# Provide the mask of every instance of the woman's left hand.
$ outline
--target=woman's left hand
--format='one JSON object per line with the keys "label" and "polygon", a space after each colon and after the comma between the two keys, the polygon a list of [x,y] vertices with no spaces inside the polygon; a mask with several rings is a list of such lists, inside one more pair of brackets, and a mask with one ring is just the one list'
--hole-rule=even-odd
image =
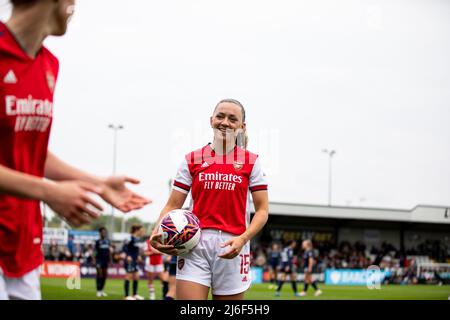
{"label": "woman's left hand", "polygon": [[220,258],[228,259],[232,259],[239,255],[243,247],[246,243],[247,241],[241,237],[239,236],[231,239],[221,244],[221,248],[225,247],[230,246],[230,250],[223,254],[219,255]]}

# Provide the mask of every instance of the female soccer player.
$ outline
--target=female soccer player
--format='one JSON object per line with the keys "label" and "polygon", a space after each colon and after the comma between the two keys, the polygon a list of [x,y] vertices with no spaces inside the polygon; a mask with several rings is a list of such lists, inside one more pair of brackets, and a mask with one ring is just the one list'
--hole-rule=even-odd
{"label": "female soccer player", "polygon": [[[142,241],[141,240],[144,234],[144,229],[142,225],[133,225],[130,232],[131,236],[130,240],[126,241],[123,247],[124,259],[124,266],[126,274],[124,284],[125,300],[144,300],[144,298],[137,294],[138,290],[139,273],[138,264],[140,256],[140,250]],[[129,289],[130,281],[133,281],[133,294],[132,297],[129,293]]]}
{"label": "female soccer player", "polygon": [[[192,210],[199,218],[202,231],[201,240],[194,250],[185,256],[178,256],[176,282],[176,299],[206,300],[211,289],[213,299],[243,299],[245,292],[251,284],[250,273],[250,239],[262,229],[268,218],[268,195],[266,178],[262,170],[258,156],[240,147],[236,143],[246,144],[245,131],[246,127],[244,106],[236,100],[228,99],[218,103],[210,119],[210,124],[214,132],[214,142],[186,155],[174,182],[174,187],[167,203],[161,213],[159,221],[170,211],[182,207],[190,190],[192,194]],[[161,244],[161,234],[153,234],[151,243],[157,250],[174,255],[178,255],[178,250],[172,246]],[[247,198],[250,191],[255,208],[255,214],[250,224]]]}
{"label": "female soccer player", "polygon": [[175,300],[176,296],[176,284],[177,262],[177,256],[173,255],[167,255],[166,258],[167,259],[165,264],[166,270],[167,271],[164,277],[166,281],[167,285],[167,290],[163,296],[163,300],[169,301],[171,300]]}
{"label": "female soccer player", "polygon": [[149,298],[151,301],[156,299],[154,286],[153,281],[156,275],[160,280],[162,285],[164,281],[163,275],[164,269],[163,259],[162,254],[151,246],[150,239],[146,240],[146,249],[144,253],[146,257],[145,266],[145,270],[147,273],[148,282]]}
{"label": "female soccer player", "polygon": [[314,256],[313,247],[311,240],[304,240],[302,243],[302,249],[304,250],[303,257],[304,279],[304,288],[300,295],[300,296],[304,296],[307,294],[308,286],[311,285],[315,291],[315,296],[318,296],[322,294],[322,291],[318,287],[315,280],[313,282],[312,275],[313,271],[316,264]]}
{"label": "female soccer player", "polygon": [[48,144],[53,112],[53,94],[58,73],[58,59],[43,46],[43,41],[50,35],[62,35],[66,32],[67,24],[73,10],[74,0],[11,0],[13,7],[12,16],[6,24],[0,23],[0,203],[0,299],[40,299],[39,267],[43,260],[41,249],[42,239],[42,219],[39,202],[43,201],[71,225],[76,226],[89,222],[98,216],[96,209],[101,210],[101,206],[89,196],[88,192],[98,194],[108,203],[125,212],[142,207],[150,201],[131,191],[125,186],[125,182],[138,183],[136,179],[125,177],[100,178],[77,169],[65,163],[48,150]]}
{"label": "female soccer player", "polygon": [[280,296],[280,293],[285,281],[286,281],[286,276],[289,275],[293,291],[295,296],[300,296],[297,290],[297,276],[296,269],[294,265],[294,249],[296,248],[297,244],[295,240],[291,240],[286,247],[282,249],[281,255],[280,278],[278,282],[278,286],[276,290],[276,296]]}
{"label": "female soccer player", "polygon": [[100,239],[96,240],[95,245],[95,257],[96,273],[96,277],[97,297],[106,297],[107,295],[104,291],[105,283],[106,285],[108,266],[111,260],[112,249],[110,241],[108,237],[107,229],[103,227],[99,228]]}
{"label": "female soccer player", "polygon": [[280,268],[281,257],[281,253],[280,248],[278,243],[272,243],[270,251],[268,255],[269,256],[268,263],[270,278],[271,285],[269,285],[269,289],[270,289],[274,288],[276,283],[277,283],[279,270]]}

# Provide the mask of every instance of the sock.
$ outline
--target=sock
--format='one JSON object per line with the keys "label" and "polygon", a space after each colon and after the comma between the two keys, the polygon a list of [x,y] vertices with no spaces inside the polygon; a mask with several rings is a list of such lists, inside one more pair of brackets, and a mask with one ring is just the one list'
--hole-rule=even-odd
{"label": "sock", "polygon": [[149,292],[154,292],[155,291],[154,288],[153,284],[148,283],[148,288]]}
{"label": "sock", "polygon": [[163,287],[162,289],[163,297],[166,297],[167,293],[169,289],[169,286],[167,281],[163,281],[162,283]]}
{"label": "sock", "polygon": [[97,290],[99,291],[103,291],[103,290],[105,283],[105,279],[106,281],[105,277],[103,277],[97,280],[100,280],[98,281]]}
{"label": "sock", "polygon": [[306,292],[307,292],[309,284],[305,283],[304,286],[304,287],[303,291]]}
{"label": "sock", "polygon": [[294,293],[297,293],[297,285],[296,281],[291,281],[292,286]]}
{"label": "sock", "polygon": [[278,286],[277,291],[280,292],[282,287],[284,283],[285,282],[281,280],[278,282]]}
{"label": "sock", "polygon": [[164,300],[169,301],[174,300],[174,298],[169,296],[165,296],[164,299]]}
{"label": "sock", "polygon": [[316,282],[315,280],[312,284],[311,284],[315,291],[319,290],[318,289]]}
{"label": "sock", "polygon": [[126,297],[129,296],[129,284],[130,284],[129,280],[125,280],[124,284],[125,294]]}
{"label": "sock", "polygon": [[101,291],[101,277],[100,279],[97,275],[96,280],[96,285],[97,291]]}
{"label": "sock", "polygon": [[103,289],[104,289],[107,278],[107,269],[106,267],[103,271],[103,275],[101,283],[101,291],[103,291]]}
{"label": "sock", "polygon": [[137,295],[138,287],[138,282],[139,281],[135,280],[133,282],[133,295]]}

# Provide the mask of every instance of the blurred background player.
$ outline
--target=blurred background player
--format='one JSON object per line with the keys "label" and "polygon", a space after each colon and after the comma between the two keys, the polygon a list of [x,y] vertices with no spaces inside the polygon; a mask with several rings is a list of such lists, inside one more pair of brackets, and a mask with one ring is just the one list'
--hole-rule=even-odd
{"label": "blurred background player", "polygon": [[305,296],[307,292],[309,284],[314,288],[315,292],[315,296],[318,296],[322,294],[322,292],[317,286],[316,281],[313,281],[312,276],[314,268],[316,262],[314,256],[313,246],[311,240],[304,240],[302,243],[302,249],[304,250],[303,257],[304,282],[304,288],[300,295],[301,296]]}
{"label": "blurred background player", "polygon": [[97,297],[106,297],[107,295],[104,291],[104,289],[107,277],[108,266],[111,260],[111,256],[112,250],[111,243],[108,237],[107,229],[103,227],[99,228],[100,237],[95,243],[95,253],[96,277]]}
{"label": "blurred background player", "polygon": [[163,254],[162,257],[163,257],[163,261],[164,271],[162,274],[163,281],[162,284],[162,296],[163,300],[164,300],[169,290],[169,273],[170,261],[172,256],[165,254]]}
{"label": "blurred background player", "polygon": [[[214,109],[210,121],[214,136],[213,141],[200,149],[186,155],[178,171],[168,202],[161,212],[157,225],[168,212],[182,207],[192,187],[193,211],[199,219],[202,230],[202,236],[198,245],[186,255],[178,258],[176,276],[176,298],[180,300],[207,300],[210,289],[214,300],[242,300],[251,283],[250,264],[250,248],[249,241],[263,228],[268,218],[268,200],[267,181],[258,156],[245,149],[247,139],[246,134],[245,110],[240,102],[232,99],[226,99],[219,102]],[[158,251],[177,256],[179,251],[171,245],[162,245],[161,234],[153,234],[151,242]],[[252,195],[255,211],[254,216],[250,223],[250,213],[247,206],[248,193]]]}
{"label": "blurred background player", "polygon": [[[144,253],[146,257],[145,262],[145,269],[147,273],[148,280],[149,300],[155,300],[155,291],[153,283],[154,278],[157,277],[160,279],[162,287],[164,286],[163,281],[164,266],[162,254],[151,246],[150,239],[146,240],[146,249]],[[164,292],[164,287],[163,289]]]}
{"label": "blurred background player", "polygon": [[168,290],[165,296],[164,295],[164,300],[174,300],[176,297],[176,292],[177,284],[176,280],[177,268],[177,256],[173,255],[174,256],[168,256]]}
{"label": "blurred background player", "polygon": [[[130,239],[125,242],[123,247],[124,259],[124,266],[126,274],[124,284],[125,300],[144,300],[144,298],[138,294],[139,270],[138,265],[140,257],[140,250],[142,246],[141,244],[142,242],[141,240],[144,234],[144,229],[142,225],[133,225],[130,230],[131,235]],[[133,288],[132,286],[133,293],[132,297],[129,293],[130,281],[133,281]]]}
{"label": "blurred background player", "polygon": [[286,276],[289,275],[291,283],[295,296],[300,296],[297,290],[297,275],[294,264],[294,251],[297,244],[295,240],[291,240],[285,248],[284,247],[281,253],[281,257],[280,278],[278,282],[278,287],[276,291],[276,296],[280,296],[280,293],[285,281],[286,281]]}
{"label": "blurred background player", "polygon": [[276,287],[276,286],[278,279],[278,272],[280,268],[281,258],[281,256],[280,247],[278,243],[272,243],[272,245],[268,254],[269,259],[268,264],[271,285],[269,285],[269,289],[277,288]]}
{"label": "blurred background player", "polygon": [[41,299],[39,269],[44,258],[41,250],[42,240],[42,218],[39,201],[43,201],[55,212],[74,227],[90,222],[97,217],[102,208],[88,193],[100,195],[105,201],[124,212],[140,208],[150,202],[126,188],[125,183],[140,183],[136,179],[125,177],[100,178],[82,171],[63,162],[47,149],[51,129],[53,112],[53,96],[59,69],[59,61],[42,43],[49,35],[60,36],[65,34],[68,22],[73,12],[74,0],[10,0],[13,7],[11,18],[4,24],[0,22],[0,211],[0,299]]}

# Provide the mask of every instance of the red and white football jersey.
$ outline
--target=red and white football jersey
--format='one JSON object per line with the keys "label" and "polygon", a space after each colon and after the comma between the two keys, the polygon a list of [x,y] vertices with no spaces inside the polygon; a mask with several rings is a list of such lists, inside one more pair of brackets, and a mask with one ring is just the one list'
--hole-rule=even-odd
{"label": "red and white football jersey", "polygon": [[[5,25],[0,22],[0,164],[11,169],[39,177],[43,177],[50,131],[52,122],[53,104],[53,93],[58,72],[58,61],[45,47],[41,48],[36,58],[32,59],[25,52]],[[22,199],[0,194],[0,267],[7,277],[20,277],[39,266],[44,258],[41,251],[42,235],[42,216],[40,210],[39,201]]]}
{"label": "red and white football jersey", "polygon": [[174,182],[174,189],[184,193],[191,191],[192,198],[191,207],[192,212],[199,218],[201,228],[217,229],[237,235],[244,233],[250,221],[250,211],[248,197],[249,193],[268,189],[266,177],[262,170],[258,156],[237,146],[226,155],[216,155],[210,144],[202,148],[187,154],[180,167]]}
{"label": "red and white football jersey", "polygon": [[[163,264],[162,255],[163,254],[157,253],[153,253],[153,254],[146,258],[149,258],[147,259],[146,260],[146,264],[151,265],[158,265]],[[155,250],[151,245],[150,240],[147,240],[146,243],[146,251],[151,251]]]}

